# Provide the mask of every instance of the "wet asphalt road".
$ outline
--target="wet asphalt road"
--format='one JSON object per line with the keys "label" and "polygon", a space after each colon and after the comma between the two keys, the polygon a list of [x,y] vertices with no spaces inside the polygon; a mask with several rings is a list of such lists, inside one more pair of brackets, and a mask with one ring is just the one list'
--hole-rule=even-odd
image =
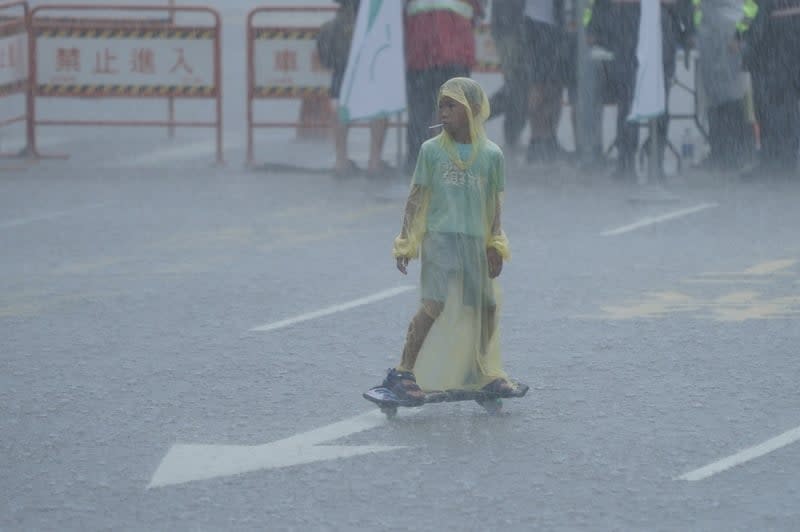
{"label": "wet asphalt road", "polygon": [[[799,426],[797,380],[800,298],[799,180],[740,183],[700,174],[670,181],[674,203],[631,202],[640,188],[598,176],[578,177],[567,168],[518,171],[510,175],[504,222],[515,254],[504,270],[503,347],[508,370],[533,388],[526,398],[506,403],[507,416],[489,417],[474,403],[432,405],[388,423],[360,396],[396,359],[417,298],[413,289],[346,309],[348,302],[416,283],[417,266],[406,279],[394,270],[389,248],[402,214],[403,182],[338,181],[323,175],[269,173],[191,163],[115,169],[113,159],[84,156],[3,173],[0,182],[0,335],[2,339],[0,528],[7,530],[388,530],[392,529],[633,530],[790,530],[796,526],[800,445],[791,443],[702,480],[686,481],[678,477]],[[207,444],[215,447],[189,448],[182,463],[168,463],[173,444]],[[300,320],[264,333],[251,329],[295,318]],[[308,432],[339,422],[328,436]],[[695,208],[701,210],[658,222],[652,220]],[[267,444],[295,436],[284,446]]]}

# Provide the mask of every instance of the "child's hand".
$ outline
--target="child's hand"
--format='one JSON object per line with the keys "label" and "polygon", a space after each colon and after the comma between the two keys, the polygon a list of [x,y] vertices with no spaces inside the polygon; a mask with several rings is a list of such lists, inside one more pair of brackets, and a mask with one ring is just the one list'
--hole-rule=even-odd
{"label": "child's hand", "polygon": [[490,278],[493,279],[499,276],[502,270],[503,266],[503,259],[499,252],[495,248],[491,247],[487,249],[488,273]]}
{"label": "child's hand", "polygon": [[407,272],[407,266],[409,262],[409,258],[407,257],[397,257],[396,260],[396,266],[399,271],[406,276]]}

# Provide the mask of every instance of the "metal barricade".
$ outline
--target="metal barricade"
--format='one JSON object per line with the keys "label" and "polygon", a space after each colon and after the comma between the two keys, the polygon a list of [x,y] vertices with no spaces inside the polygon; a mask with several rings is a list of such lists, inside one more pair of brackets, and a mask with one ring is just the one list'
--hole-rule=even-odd
{"label": "metal barricade", "polygon": [[[221,17],[215,9],[196,6],[149,6],[97,4],[40,5],[31,10],[29,18],[30,39],[29,44],[31,97],[29,107],[29,148],[34,156],[42,157],[36,147],[36,127],[41,126],[119,126],[166,127],[171,132],[174,127],[214,128],[216,132],[216,161],[223,163],[221,43]],[[175,120],[171,102],[166,120],[120,119],[116,120],[44,119],[37,115],[37,98],[149,99],[209,99],[214,101],[214,117],[210,120]],[[182,14],[208,15],[212,22],[203,24],[180,25],[175,17]],[[156,13],[166,15],[163,19],[123,17],[105,18],[98,16],[108,12],[119,13]],[[69,16],[44,16],[55,12],[65,13]]]}
{"label": "metal barricade", "polygon": [[[0,99],[8,99],[15,95],[24,95],[25,102],[21,109],[12,111],[10,115],[0,115],[0,128],[20,123],[26,123],[26,130],[25,137],[29,139],[30,133],[28,127],[31,103],[28,67],[28,35],[27,22],[29,14],[29,7],[27,2],[23,1],[0,3]],[[14,157],[20,154],[0,153],[0,157]]]}

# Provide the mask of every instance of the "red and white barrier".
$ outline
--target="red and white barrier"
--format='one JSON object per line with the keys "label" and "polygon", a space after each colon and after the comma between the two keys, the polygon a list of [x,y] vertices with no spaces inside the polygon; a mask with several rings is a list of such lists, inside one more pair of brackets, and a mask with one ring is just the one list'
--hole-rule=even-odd
{"label": "red and white barrier", "polygon": [[[28,74],[29,65],[28,56],[28,34],[27,21],[29,13],[29,8],[27,2],[21,1],[13,1],[0,4],[0,104],[0,127],[4,127],[19,123],[28,123],[31,102],[29,93]],[[17,154],[1,153],[1,157],[11,157]],[[31,133],[26,129],[26,138]],[[19,95],[24,96],[24,101],[20,100]]]}
{"label": "red and white barrier", "polygon": [[[31,10],[29,19],[30,43],[30,80],[31,88],[29,148],[34,156],[41,156],[36,149],[36,131],[39,126],[129,126],[214,128],[216,132],[216,159],[219,164],[223,159],[221,44],[221,19],[216,11],[206,7],[91,5],[42,5]],[[49,119],[41,117],[35,102],[43,98],[146,99],[209,99],[215,102],[213,117],[208,120],[175,120],[171,104],[168,117],[163,120],[97,119]],[[175,23],[176,17],[184,13],[207,15],[209,23],[185,25]],[[158,19],[136,18],[131,15],[147,12],[164,16]],[[109,12],[120,13],[120,17],[104,18],[98,16]]]}

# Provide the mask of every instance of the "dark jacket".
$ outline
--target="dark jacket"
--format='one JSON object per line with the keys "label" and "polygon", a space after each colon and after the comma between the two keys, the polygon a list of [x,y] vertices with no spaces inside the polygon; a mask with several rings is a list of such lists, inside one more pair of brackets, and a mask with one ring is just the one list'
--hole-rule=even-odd
{"label": "dark jacket", "polygon": [[[587,30],[588,34],[594,38],[597,43],[614,53],[616,66],[624,70],[635,70],[641,7],[638,2],[609,0],[595,0]],[[692,20],[692,8],[690,0],[678,0],[668,3],[661,1],[661,16],[663,48],[663,59],[666,76],[671,77],[675,70],[675,55],[678,47],[686,44],[693,27]]]}
{"label": "dark jacket", "polygon": [[800,14],[781,16],[783,10],[800,9],[800,0],[757,0],[758,12],[742,35],[744,47],[744,62],[749,71],[759,71],[769,76],[770,84],[777,89],[800,83]]}

